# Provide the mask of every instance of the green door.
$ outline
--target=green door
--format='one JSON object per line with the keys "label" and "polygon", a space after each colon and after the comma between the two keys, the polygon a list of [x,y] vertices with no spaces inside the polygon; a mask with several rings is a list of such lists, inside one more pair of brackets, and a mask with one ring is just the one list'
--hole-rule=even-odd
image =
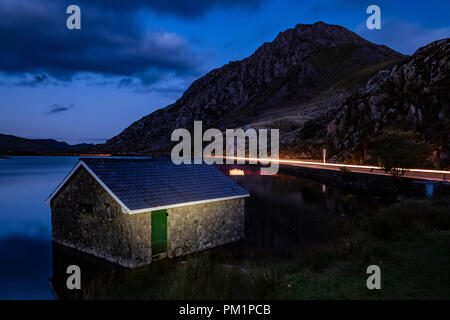
{"label": "green door", "polygon": [[153,211],[151,214],[152,236],[152,255],[160,254],[167,251],[167,210],[161,210],[157,211]]}

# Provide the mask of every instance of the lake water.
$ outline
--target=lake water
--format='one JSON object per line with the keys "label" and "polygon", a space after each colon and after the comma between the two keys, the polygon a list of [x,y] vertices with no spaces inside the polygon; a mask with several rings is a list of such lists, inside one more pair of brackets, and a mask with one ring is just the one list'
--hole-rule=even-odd
{"label": "lake water", "polygon": [[[14,157],[0,160],[0,299],[54,299],[53,295],[48,285],[48,280],[52,275],[52,251],[50,209],[45,200],[77,162],[78,157]],[[233,179],[250,191],[251,196],[246,205],[246,239],[242,244],[248,256],[273,255],[289,257],[308,245],[327,240],[335,236],[327,227],[326,221],[331,218],[345,216],[354,213],[362,207],[372,207],[376,204],[367,198],[344,193],[318,182],[282,174],[274,177],[260,176],[246,172],[246,176],[234,176]]]}
{"label": "lake water", "polygon": [[50,209],[45,203],[46,198],[74,165],[78,158],[74,157],[15,157],[6,159],[0,159],[0,294],[0,299],[52,299],[53,296],[48,286],[47,282],[51,274],[51,232]]}

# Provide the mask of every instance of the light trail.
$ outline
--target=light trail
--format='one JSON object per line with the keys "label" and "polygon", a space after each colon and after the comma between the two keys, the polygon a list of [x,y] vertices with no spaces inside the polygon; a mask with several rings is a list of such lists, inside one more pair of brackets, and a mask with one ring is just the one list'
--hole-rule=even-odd
{"label": "light trail", "polygon": [[[295,164],[314,165],[326,167],[339,167],[354,168],[374,170],[380,170],[385,171],[382,167],[375,166],[355,165],[346,164],[326,163],[314,161],[291,160],[285,159],[258,158],[246,157],[224,156],[221,157],[217,156],[211,156],[214,158],[219,158],[228,159],[249,161],[258,162],[264,163],[273,162],[288,164]],[[450,175],[450,171],[439,170],[419,169],[397,169],[400,170],[404,170],[408,172],[426,173],[435,174],[446,174]]]}
{"label": "light trail", "polygon": [[245,172],[243,170],[237,169],[233,169],[229,171],[229,174],[235,176],[241,176],[245,175]]}

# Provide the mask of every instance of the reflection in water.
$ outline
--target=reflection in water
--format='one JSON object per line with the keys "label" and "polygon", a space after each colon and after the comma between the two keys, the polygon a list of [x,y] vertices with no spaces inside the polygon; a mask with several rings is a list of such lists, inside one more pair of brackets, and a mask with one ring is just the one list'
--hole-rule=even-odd
{"label": "reflection in water", "polygon": [[11,236],[6,238],[0,239],[0,299],[52,299],[53,297],[49,289],[47,282],[51,269],[51,242],[40,238],[21,236]]}
{"label": "reflection in water", "polygon": [[332,218],[355,214],[359,211],[377,208],[376,202],[367,197],[352,195],[330,187],[326,187],[317,181],[281,174],[274,176],[247,175],[243,176],[237,176],[231,177],[251,193],[251,197],[246,200],[246,239],[245,243],[246,251],[250,254],[258,254],[262,253],[279,256],[289,257],[298,253],[302,248],[331,239],[337,235],[328,223]]}
{"label": "reflection in water", "polygon": [[0,239],[12,235],[23,235],[41,238],[50,239],[51,234],[50,215],[50,208],[44,203],[48,196],[61,181],[77,161],[78,157],[14,157],[0,160]]}
{"label": "reflection in water", "polygon": [[53,295],[49,289],[47,281],[51,273],[51,236],[50,209],[44,202],[52,190],[64,177],[77,161],[77,157],[11,157],[4,159],[0,159],[0,299],[52,299]]}
{"label": "reflection in water", "polygon": [[[125,269],[115,264],[88,254],[69,248],[63,246],[53,242],[52,247],[53,260],[52,267],[52,274],[49,282],[55,298],[67,300],[89,299],[92,292],[98,286],[96,282],[99,282],[102,278],[106,278],[124,270]],[[69,276],[66,271],[70,265],[77,265],[81,271],[81,290],[68,290],[66,283]]]}

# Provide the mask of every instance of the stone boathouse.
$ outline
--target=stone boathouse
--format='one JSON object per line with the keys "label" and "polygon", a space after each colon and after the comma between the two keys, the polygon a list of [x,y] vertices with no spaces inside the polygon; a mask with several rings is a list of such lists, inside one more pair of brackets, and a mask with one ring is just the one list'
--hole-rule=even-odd
{"label": "stone boathouse", "polygon": [[244,202],[249,193],[214,167],[204,164],[176,165],[166,160],[98,158],[82,158],[46,201],[51,207],[52,233],[53,241],[108,260],[127,267],[137,267],[150,263],[153,259],[167,256],[171,258],[232,242],[244,237]]}

